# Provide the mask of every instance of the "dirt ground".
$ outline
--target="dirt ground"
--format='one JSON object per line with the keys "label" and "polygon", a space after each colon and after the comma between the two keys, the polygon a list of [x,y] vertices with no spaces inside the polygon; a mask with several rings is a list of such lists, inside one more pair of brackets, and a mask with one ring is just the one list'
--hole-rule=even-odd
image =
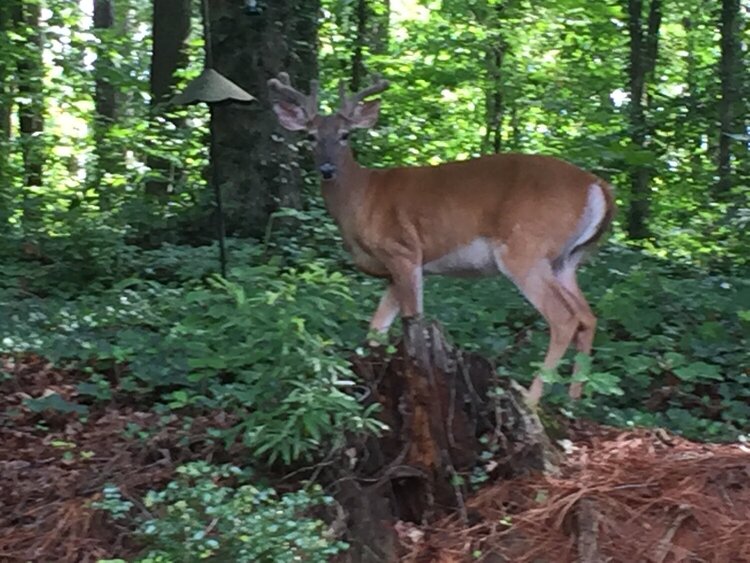
{"label": "dirt ground", "polygon": [[[404,562],[555,562],[681,562],[750,563],[750,447],[743,444],[699,444],[656,430],[637,429],[629,431],[582,423],[561,446],[565,453],[558,473],[488,484],[466,500],[466,519],[454,513],[426,527],[406,522],[396,522]],[[216,453],[205,439],[205,428],[230,424],[222,413],[195,419],[188,428],[176,417],[163,417],[115,399],[105,407],[92,407],[83,419],[75,413],[31,413],[23,399],[56,393],[67,399],[75,398],[75,386],[84,379],[81,374],[54,369],[41,358],[28,357],[21,360],[1,359],[3,371],[12,375],[0,383],[0,561],[93,562],[101,558],[132,558],[140,546],[133,544],[128,523],[115,523],[89,505],[100,497],[104,483],[115,483],[137,507],[146,491],[169,482],[178,464],[194,459],[213,459]],[[138,435],[138,429],[149,429],[148,435]]]}

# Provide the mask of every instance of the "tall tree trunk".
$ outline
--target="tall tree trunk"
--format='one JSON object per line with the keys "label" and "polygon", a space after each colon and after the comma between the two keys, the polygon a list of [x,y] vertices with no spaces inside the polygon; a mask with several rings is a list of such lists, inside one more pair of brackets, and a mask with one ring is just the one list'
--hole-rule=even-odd
{"label": "tall tree trunk", "polygon": [[486,133],[483,142],[483,152],[499,153],[502,148],[502,129],[505,112],[504,103],[504,83],[503,64],[509,45],[505,38],[505,21],[504,12],[508,6],[508,2],[485,6],[487,16],[481,18],[488,32],[492,33],[485,48],[485,66],[487,77],[487,84],[485,96],[485,121]]}
{"label": "tall tree trunk", "polygon": [[686,117],[678,126],[681,130],[680,134],[689,141],[690,151],[690,162],[691,180],[697,184],[703,180],[702,176],[704,171],[703,162],[706,153],[701,147],[701,137],[705,130],[705,119],[700,109],[701,105],[701,98],[699,88],[700,77],[698,76],[699,64],[696,55],[697,47],[695,38],[697,33],[694,23],[690,16],[686,16],[682,21],[686,36],[687,48],[686,72],[687,94],[687,112]]}
{"label": "tall tree trunk", "polygon": [[[166,102],[170,99],[174,92],[177,71],[183,69],[187,63],[186,44],[190,34],[192,5],[191,0],[153,0],[153,38],[151,68],[150,73],[151,111],[154,118],[163,116]],[[174,169],[169,160],[150,154],[146,162],[151,170],[151,176],[146,185],[146,192],[161,199],[167,195],[174,177],[180,173]],[[178,126],[183,125],[177,121],[172,122]]]}
{"label": "tall tree trunk", "polygon": [[11,45],[8,36],[12,23],[10,5],[3,2],[0,6],[0,185],[5,185],[5,172],[7,167],[8,151],[10,138],[12,97],[11,87],[12,71]]}
{"label": "tall tree trunk", "polygon": [[503,74],[502,67],[507,45],[504,41],[499,41],[489,46],[485,55],[486,65],[489,81],[488,89],[486,93],[486,132],[484,142],[484,152],[500,153],[502,146],[502,126],[505,109],[503,103]]}
{"label": "tall tree trunk", "polygon": [[[630,94],[630,134],[632,143],[639,149],[646,150],[652,132],[647,121],[646,112],[649,100],[647,95],[647,80],[654,72],[658,51],[658,36],[662,18],[661,0],[650,0],[647,28],[644,31],[642,20],[643,0],[628,0],[628,25],[630,40],[630,59],[629,72]],[[651,167],[640,164],[634,166],[631,171],[631,197],[627,217],[627,230],[630,238],[637,240],[649,237],[648,218],[650,205],[649,186],[651,175]]]}
{"label": "tall tree trunk", "polygon": [[93,130],[94,138],[96,161],[90,183],[98,194],[101,209],[110,209],[112,202],[112,195],[109,191],[109,187],[103,184],[103,179],[106,172],[114,172],[120,159],[110,141],[110,131],[117,118],[117,96],[115,87],[109,74],[113,65],[109,52],[112,48],[113,31],[115,22],[113,0],[94,0],[93,27],[98,40],[96,51],[96,60],[94,64],[95,90],[94,98],[95,106],[95,114]]}
{"label": "tall tree trunk", "polygon": [[355,43],[352,56],[352,75],[351,86],[352,90],[357,91],[361,88],[362,82],[366,71],[364,65],[364,52],[366,40],[367,20],[367,4],[366,0],[357,0],[356,7],[356,30]]}
{"label": "tall tree trunk", "polygon": [[352,54],[351,89],[357,92],[363,85],[368,71],[364,62],[366,53],[381,54],[387,52],[389,35],[390,0],[357,0],[355,8],[355,20],[356,24],[354,45]]}
{"label": "tall tree trunk", "polygon": [[719,72],[721,83],[721,97],[719,103],[719,117],[720,131],[718,143],[718,181],[716,187],[716,196],[721,199],[725,199],[732,185],[733,168],[732,163],[732,144],[738,141],[729,136],[742,134],[741,106],[741,51],[739,35],[740,25],[740,0],[722,0],[720,24],[721,42],[721,55]]}
{"label": "tall tree trunk", "polygon": [[11,4],[3,2],[0,6],[0,233],[7,227],[13,204],[12,178],[9,168],[11,126],[11,116],[13,104],[13,67],[11,54],[12,46],[8,34],[11,29],[12,23]]}
{"label": "tall tree trunk", "polygon": [[25,226],[33,227],[41,219],[40,212],[41,201],[38,194],[28,188],[42,186],[45,145],[42,136],[44,129],[43,115],[44,111],[43,84],[44,71],[43,62],[43,39],[40,23],[41,7],[37,1],[19,1],[14,6],[14,22],[26,37],[22,55],[18,58],[17,67],[18,81],[17,90],[18,96],[17,100],[20,137],[24,169],[24,186],[28,189],[24,191],[23,215]]}
{"label": "tall tree trunk", "polygon": [[319,0],[275,0],[266,4],[266,8],[260,16],[244,15],[241,5],[231,0],[210,0],[209,5],[209,29],[215,69],[257,98],[257,102],[247,105],[229,103],[218,105],[213,113],[213,129],[216,133],[217,157],[211,166],[216,166],[220,185],[224,191],[227,233],[233,235],[259,235],[263,233],[270,213],[280,206],[298,207],[301,199],[300,154],[292,145],[294,138],[281,130],[269,106],[267,80],[282,71],[287,71],[299,89],[307,89],[309,80],[317,76],[317,16],[320,4]]}

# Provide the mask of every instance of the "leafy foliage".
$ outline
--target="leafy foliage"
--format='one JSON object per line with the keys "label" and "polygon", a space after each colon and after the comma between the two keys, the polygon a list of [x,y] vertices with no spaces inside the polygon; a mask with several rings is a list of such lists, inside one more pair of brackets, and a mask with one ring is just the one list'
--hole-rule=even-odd
{"label": "leafy foliage", "polygon": [[[2,347],[5,352],[38,351],[54,361],[78,360],[95,370],[127,365],[113,383],[116,391],[156,397],[164,409],[224,409],[237,415],[241,420],[225,438],[239,437],[260,456],[289,463],[301,457],[308,457],[335,442],[342,431],[360,432],[379,428],[370,411],[365,411],[345,389],[353,384],[347,362],[340,356],[342,327],[335,318],[346,310],[354,320],[354,302],[345,277],[313,262],[301,268],[284,270],[271,264],[238,268],[232,281],[213,277],[175,288],[152,281],[126,280],[97,295],[85,295],[72,300],[22,301],[6,319]],[[110,393],[100,376],[81,390],[95,396]]]}
{"label": "leafy foliage", "polygon": [[[175,561],[235,561],[239,563],[252,563],[261,561],[288,562],[301,561],[324,562],[348,546],[344,543],[326,539],[324,522],[306,515],[316,506],[330,504],[333,499],[322,495],[317,488],[309,492],[302,490],[281,495],[272,489],[248,484],[248,471],[232,466],[212,466],[204,462],[193,462],[177,469],[177,478],[160,491],[151,491],[145,496],[144,506],[156,516],[140,521],[137,535],[150,546],[144,556],[137,560],[143,563],[155,563]],[[132,503],[123,499],[116,488],[105,487],[103,500],[94,506],[110,513],[113,518],[121,518],[131,509]]]}

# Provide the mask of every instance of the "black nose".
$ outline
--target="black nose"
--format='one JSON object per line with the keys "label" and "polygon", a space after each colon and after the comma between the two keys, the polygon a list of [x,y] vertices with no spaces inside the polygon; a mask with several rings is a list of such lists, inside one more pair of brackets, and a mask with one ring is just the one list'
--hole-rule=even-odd
{"label": "black nose", "polygon": [[320,172],[324,179],[331,179],[334,175],[336,171],[336,167],[330,163],[323,163],[319,168]]}

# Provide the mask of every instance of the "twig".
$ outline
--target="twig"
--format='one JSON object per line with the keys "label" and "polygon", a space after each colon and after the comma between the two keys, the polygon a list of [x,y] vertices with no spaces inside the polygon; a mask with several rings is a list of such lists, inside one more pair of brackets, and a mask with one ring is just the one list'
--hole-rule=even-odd
{"label": "twig", "polygon": [[596,510],[594,500],[589,497],[584,497],[579,500],[577,514],[578,536],[578,540],[577,544],[580,563],[599,563],[601,560],[598,543],[598,514]]}
{"label": "twig", "polygon": [[684,520],[688,518],[691,515],[683,508],[681,508],[681,512],[676,516],[671,526],[659,543],[657,550],[654,556],[654,563],[663,563],[669,553],[671,552],[673,547],[672,540],[674,536]]}

